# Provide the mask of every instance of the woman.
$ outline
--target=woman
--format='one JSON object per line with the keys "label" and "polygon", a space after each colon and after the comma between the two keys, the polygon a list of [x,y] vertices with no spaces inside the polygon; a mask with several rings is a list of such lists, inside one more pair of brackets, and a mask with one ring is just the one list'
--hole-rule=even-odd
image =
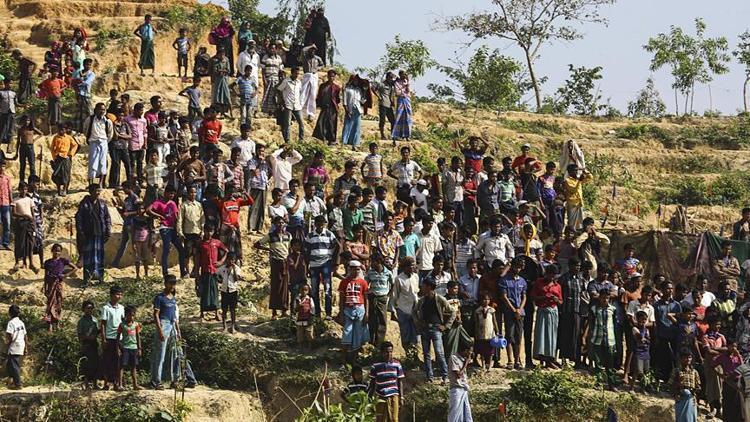
{"label": "woman", "polygon": [[277,311],[281,311],[282,317],[286,316],[286,312],[289,304],[289,271],[286,264],[292,237],[286,230],[286,223],[282,217],[277,216],[272,221],[272,227],[270,233],[253,244],[257,249],[269,251],[270,255],[270,267],[271,275],[269,308],[272,309],[272,320],[277,319]]}
{"label": "woman", "polygon": [[324,160],[324,153],[318,150],[314,155],[312,162],[305,170],[303,173],[303,184],[312,183],[315,187],[317,196],[325,200],[325,190],[326,185],[329,181],[329,175],[325,167]]}
{"label": "woman", "polygon": [[557,307],[563,302],[561,286],[556,281],[558,270],[555,265],[548,265],[545,270],[545,277],[537,280],[532,289],[531,295],[537,307],[536,323],[534,325],[534,357],[544,363],[547,368],[558,368],[555,359],[557,351],[557,338],[558,324],[559,320]]}
{"label": "woman", "polygon": [[[243,21],[240,26],[238,33],[238,50],[240,54],[246,50],[248,44],[253,38],[253,34],[247,21]],[[238,74],[243,73],[244,69],[237,69]]]}
{"label": "woman", "polygon": [[[19,197],[13,203],[14,248],[15,264],[10,273],[15,273],[21,268],[26,268],[28,260],[29,267],[37,274],[38,270],[33,264],[32,257],[36,241],[34,215],[32,210],[34,206],[33,199],[28,196],[28,184],[22,181],[18,185]],[[19,264],[23,259],[23,265]]]}
{"label": "woman", "polygon": [[263,57],[261,63],[264,86],[264,93],[261,105],[261,111],[272,116],[276,111],[276,92],[275,88],[280,82],[279,73],[283,68],[283,64],[282,59],[278,53],[275,45],[271,44],[268,48],[268,52]]}
{"label": "woman", "polygon": [[342,143],[345,145],[351,145],[353,151],[360,144],[361,132],[361,117],[364,111],[363,106],[365,102],[365,98],[362,89],[361,80],[358,75],[352,75],[346,85],[344,91],[344,97],[343,102],[345,114],[343,131],[342,136]]}
{"label": "woman", "polygon": [[69,276],[75,272],[77,267],[65,258],[61,257],[62,247],[59,243],[52,246],[52,253],[53,257],[43,263],[45,274],[43,292],[47,300],[46,310],[43,318],[48,325],[48,330],[52,331],[56,328],[61,316],[63,299],[63,293],[62,295],[64,277]]}
{"label": "woman", "polygon": [[394,86],[397,99],[396,119],[393,127],[392,138],[395,146],[396,140],[401,139],[409,141],[411,136],[412,122],[412,110],[410,98],[411,93],[410,82],[407,74],[403,71],[399,71],[399,77],[396,81]]}
{"label": "woman", "polygon": [[223,118],[227,117],[225,112],[229,111],[231,118],[231,100],[228,82],[228,77],[231,73],[231,60],[225,54],[225,50],[221,47],[217,47],[217,53],[211,60],[212,101],[212,107],[220,113]]}
{"label": "woman", "polygon": [[352,229],[354,240],[345,242],[344,251],[351,254],[351,259],[359,261],[362,265],[363,271],[367,271],[371,252],[368,244],[365,239],[363,225],[355,224]]}
{"label": "woman", "polygon": [[224,15],[221,19],[220,23],[212,30],[211,35],[215,44],[217,47],[217,56],[219,53],[220,49],[223,49],[224,53],[229,60],[229,65],[228,74],[234,75],[234,71],[233,40],[235,31],[228,17]]}

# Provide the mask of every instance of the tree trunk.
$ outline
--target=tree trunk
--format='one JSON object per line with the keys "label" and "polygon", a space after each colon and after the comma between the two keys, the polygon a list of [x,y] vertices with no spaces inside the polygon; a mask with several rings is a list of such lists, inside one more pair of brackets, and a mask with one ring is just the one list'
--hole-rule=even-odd
{"label": "tree trunk", "polygon": [[748,75],[747,75],[743,85],[743,96],[744,112],[748,114],[748,102],[747,95],[748,85],[750,82],[750,74]]}
{"label": "tree trunk", "polygon": [[528,50],[525,50],[525,55],[530,76],[535,96],[536,105],[536,109],[537,113],[541,111],[542,104],[540,88],[534,71],[533,62]]}
{"label": "tree trunk", "polygon": [[675,116],[678,117],[679,117],[679,107],[678,92],[676,88],[674,90],[675,103],[676,111]]}
{"label": "tree trunk", "polygon": [[685,93],[685,103],[684,105],[683,114],[687,116],[688,114],[688,108],[690,96],[690,91],[689,91]]}
{"label": "tree trunk", "polygon": [[691,88],[690,101],[690,114],[693,115],[694,111],[694,97],[695,87],[695,83],[694,81]]}

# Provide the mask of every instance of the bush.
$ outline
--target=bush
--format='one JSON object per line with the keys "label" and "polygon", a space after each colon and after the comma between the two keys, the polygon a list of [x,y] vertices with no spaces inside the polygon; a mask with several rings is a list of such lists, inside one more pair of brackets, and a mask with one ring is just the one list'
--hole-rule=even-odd
{"label": "bush", "polygon": [[730,203],[739,204],[744,202],[750,195],[750,188],[748,184],[750,181],[750,175],[746,172],[733,172],[723,174],[711,184],[711,193],[715,196],[715,200],[722,203]]}
{"label": "bush", "polygon": [[668,204],[679,204],[687,206],[704,205],[710,204],[710,200],[706,183],[701,177],[687,177],[674,179],[668,184],[666,188],[656,193],[657,197],[660,202]]}
{"label": "bush", "polygon": [[590,406],[591,401],[586,399],[583,389],[595,387],[592,379],[588,377],[582,377],[569,370],[565,370],[558,372],[548,372],[537,370],[511,384],[509,395],[510,399],[524,404],[539,414],[558,415],[560,410],[565,409],[572,410],[570,406],[576,406],[575,410],[571,416],[579,415],[583,417],[591,414],[586,411],[586,406]]}
{"label": "bush", "polygon": [[125,46],[131,35],[131,31],[129,29],[122,27],[117,27],[113,28],[103,28],[99,30],[94,38],[94,51],[98,51],[101,52],[106,50],[107,46],[110,41],[117,41],[117,46],[121,47]]}
{"label": "bush", "polygon": [[180,401],[177,402],[177,410],[174,415],[170,411],[163,409],[154,410],[148,407],[144,400],[136,394],[130,393],[123,397],[105,401],[78,399],[64,399],[53,397],[45,403],[47,420],[62,422],[84,421],[89,422],[128,422],[132,421],[155,422],[178,422],[186,420],[191,407]]}
{"label": "bush", "polygon": [[504,118],[499,118],[498,122],[508,129],[523,133],[530,133],[549,136],[550,135],[557,135],[565,133],[566,128],[562,125],[556,122],[541,119],[539,120],[512,120]]}
{"label": "bush", "polygon": [[193,37],[200,35],[210,30],[214,25],[218,24],[224,10],[212,5],[201,5],[199,4],[188,8],[181,6],[172,6],[160,12],[159,16],[163,18],[165,26],[169,29],[173,30],[177,30],[181,28],[187,28]]}
{"label": "bush", "polygon": [[690,154],[672,161],[670,167],[676,172],[689,174],[692,173],[716,173],[720,171],[724,165],[720,160],[715,157],[704,154]]}

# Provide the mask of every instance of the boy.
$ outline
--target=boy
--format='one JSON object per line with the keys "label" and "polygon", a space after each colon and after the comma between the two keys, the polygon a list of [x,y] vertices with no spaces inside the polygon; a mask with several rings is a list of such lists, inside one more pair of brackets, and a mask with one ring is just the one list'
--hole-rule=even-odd
{"label": "boy", "polygon": [[204,117],[200,127],[198,130],[200,146],[204,157],[211,156],[211,152],[216,149],[218,149],[218,144],[221,137],[222,129],[222,124],[217,117],[217,111],[210,107],[205,109]]}
{"label": "boy", "polygon": [[39,97],[48,99],[47,100],[48,133],[51,134],[56,125],[62,121],[62,110],[60,102],[63,91],[67,86],[64,80],[58,77],[58,71],[55,67],[50,69],[49,77],[39,85]]}
{"label": "boy", "polygon": [[101,311],[99,329],[100,339],[103,346],[103,352],[101,365],[102,375],[104,379],[104,390],[109,390],[109,383],[113,383],[116,389],[119,387],[120,361],[118,354],[117,330],[124,318],[124,307],[119,303],[122,299],[123,295],[123,290],[117,285],[113,285],[110,289],[110,300],[103,307]]}
{"label": "boy", "polygon": [[164,178],[167,174],[167,166],[160,162],[157,150],[153,149],[148,151],[148,163],[145,169],[146,177],[146,191],[144,197],[144,202],[147,208],[161,195],[161,191],[164,185]]}
{"label": "boy", "polygon": [[641,380],[644,374],[650,370],[650,332],[647,326],[648,320],[648,314],[641,310],[636,312],[635,319],[637,321],[630,334],[632,339],[631,342],[635,345],[635,349],[631,367],[629,368],[630,374],[629,387],[631,392],[636,381]]}
{"label": "boy", "polygon": [[592,369],[595,364],[598,369],[603,369],[610,389],[615,390],[613,372],[615,348],[615,316],[616,308],[610,302],[610,292],[608,288],[600,289],[597,304],[591,308],[588,319],[588,324],[584,330],[583,339],[583,345],[588,346]]}
{"label": "boy", "polygon": [[192,123],[196,120],[203,117],[200,101],[201,95],[201,91],[200,87],[201,81],[201,76],[194,76],[192,80],[192,85],[182,90],[178,95],[189,98],[188,111],[188,121]]}
{"label": "boy", "polygon": [[422,244],[419,236],[413,232],[414,225],[414,221],[412,217],[407,217],[404,221],[404,230],[402,234],[403,245],[401,246],[399,255],[403,258],[408,257],[415,258]]}
{"label": "boy", "polygon": [[187,78],[188,66],[188,55],[191,49],[191,44],[189,39],[187,36],[187,29],[182,27],[179,31],[179,37],[174,40],[172,47],[177,51],[177,55],[178,77],[182,76],[181,70],[184,66],[184,78]]}
{"label": "boy", "polygon": [[12,380],[12,384],[11,389],[17,390],[22,389],[20,357],[26,355],[27,350],[26,345],[28,338],[25,325],[20,318],[20,308],[14,304],[9,307],[9,315],[10,319],[6,326],[5,339],[8,346],[7,350],[6,373]]}
{"label": "boy", "polygon": [[240,117],[240,123],[243,124],[251,125],[254,111],[257,104],[257,92],[258,88],[256,78],[252,76],[253,66],[247,65],[243,71],[243,75],[238,78],[235,83],[239,89]]}
{"label": "boy", "polygon": [[6,76],[5,80],[3,82],[3,87],[0,91],[0,144],[8,144],[8,153],[11,153],[11,143],[14,135],[16,106],[18,102],[16,94],[11,87],[11,78]]}
{"label": "boy", "polygon": [[692,366],[692,353],[688,350],[683,350],[679,352],[680,360],[680,365],[672,370],[670,382],[675,400],[675,419],[678,421],[696,421],[698,411],[696,401],[697,394],[701,389],[701,384],[699,374]]}
{"label": "boy", "polygon": [[370,153],[365,157],[360,168],[363,179],[368,187],[373,188],[380,185],[382,182],[384,171],[382,161],[382,156],[378,152],[378,144],[372,141],[369,145],[369,149]]}
{"label": "boy", "polygon": [[500,293],[500,297],[505,309],[504,313],[505,329],[506,337],[510,345],[507,349],[508,364],[506,365],[506,369],[514,369],[518,370],[522,369],[520,358],[520,348],[524,330],[523,326],[524,322],[526,299],[527,283],[524,278],[520,276],[520,272],[524,269],[525,262],[523,257],[516,257],[511,262],[511,266],[507,275],[498,282],[498,288]]}
{"label": "boy", "polygon": [[141,325],[135,321],[136,308],[131,305],[125,306],[125,321],[118,326],[117,333],[117,341],[121,356],[121,365],[122,369],[119,375],[119,383],[115,387],[116,392],[123,389],[123,371],[130,368],[133,390],[139,390],[142,388],[138,385],[137,376],[137,369],[142,352],[141,337]]}
{"label": "boy", "polygon": [[[240,154],[238,160],[238,164],[244,169],[253,158],[256,153],[256,144],[250,137],[252,130],[250,122],[240,124],[240,137],[235,139],[230,146],[231,149],[238,148],[240,149]],[[249,174],[248,174],[246,179],[249,178]],[[258,166],[252,168],[254,169]]]}
{"label": "boy", "polygon": [[50,149],[52,160],[50,164],[52,168],[52,180],[55,184],[57,188],[57,196],[66,196],[68,190],[71,177],[71,161],[74,154],[78,147],[76,140],[66,132],[66,124],[59,122],[57,125],[57,134],[53,137]]}
{"label": "boy", "polygon": [[384,342],[381,346],[383,361],[372,365],[370,372],[370,378],[369,391],[371,396],[375,396],[379,399],[376,405],[376,416],[378,421],[392,421],[394,422],[399,420],[399,409],[403,396],[403,390],[402,381],[405,376],[402,365],[393,357],[393,344],[389,342]]}
{"label": "boy", "polygon": [[467,373],[469,364],[473,356],[471,345],[464,345],[460,351],[451,355],[449,365],[450,370],[449,373],[450,386],[449,395],[449,409],[448,420],[468,422],[472,421],[472,413],[468,395],[469,389]]}
{"label": "boy", "polygon": [[295,321],[297,336],[297,343],[304,348],[311,348],[314,337],[314,333],[313,318],[315,314],[315,305],[310,294],[310,288],[309,284],[303,284],[299,289],[299,295],[295,298],[294,305],[294,311],[297,316]]}
{"label": "boy", "polygon": [[238,328],[236,324],[236,309],[238,301],[238,281],[243,279],[241,267],[235,263],[235,254],[229,253],[226,258],[225,264],[218,268],[217,274],[221,281],[220,289],[221,295],[222,321],[222,331],[226,331],[226,320],[227,310],[229,310],[231,317],[231,324],[229,329],[229,333],[234,333]]}
{"label": "boy", "polygon": [[351,371],[352,381],[346,386],[342,392],[342,399],[347,400],[348,396],[360,392],[367,392],[368,388],[368,384],[363,381],[363,370],[361,366],[357,365],[353,365]]}
{"label": "boy", "polygon": [[98,335],[98,328],[96,319],[93,315],[94,305],[90,300],[85,300],[82,305],[83,314],[77,324],[77,333],[80,344],[80,353],[82,357],[80,368],[81,375],[83,375],[85,389],[91,389],[95,387],[98,379],[99,352],[97,339]]}
{"label": "boy", "polygon": [[200,320],[203,321],[204,313],[208,311],[214,311],[214,321],[219,321],[218,312],[218,285],[217,268],[223,264],[227,254],[228,250],[220,240],[214,238],[216,227],[210,224],[205,224],[203,232],[203,238],[196,249],[197,259],[199,263],[199,277],[196,281],[196,290],[199,294],[200,300]]}

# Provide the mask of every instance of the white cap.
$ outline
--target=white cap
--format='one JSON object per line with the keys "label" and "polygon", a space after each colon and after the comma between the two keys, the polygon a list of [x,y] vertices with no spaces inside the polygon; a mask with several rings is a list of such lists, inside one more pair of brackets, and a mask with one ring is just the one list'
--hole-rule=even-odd
{"label": "white cap", "polygon": [[355,260],[351,260],[349,263],[349,267],[355,267],[360,268],[362,265],[359,261]]}
{"label": "white cap", "polygon": [[529,203],[529,201],[525,200],[520,200],[519,202],[518,200],[517,206],[519,207],[521,206]]}
{"label": "white cap", "polygon": [[528,143],[526,143],[522,145],[522,148],[529,148],[530,150],[531,146],[529,143]]}
{"label": "white cap", "polygon": [[422,185],[427,186],[427,181],[423,179],[419,179],[417,182],[417,185]]}

